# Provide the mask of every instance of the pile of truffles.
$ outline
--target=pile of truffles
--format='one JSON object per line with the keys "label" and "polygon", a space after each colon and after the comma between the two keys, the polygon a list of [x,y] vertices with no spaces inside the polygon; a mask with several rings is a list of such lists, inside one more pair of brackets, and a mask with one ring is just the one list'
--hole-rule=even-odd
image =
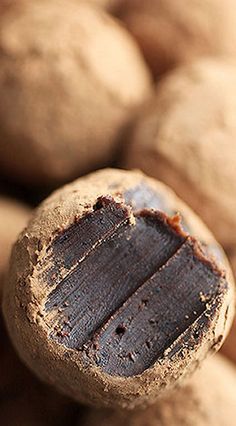
{"label": "pile of truffles", "polygon": [[234,1],[112,0],[2,0],[0,4],[0,336],[0,425],[16,426],[235,426],[236,402],[236,339],[235,300],[236,246],[236,146],[236,8]]}

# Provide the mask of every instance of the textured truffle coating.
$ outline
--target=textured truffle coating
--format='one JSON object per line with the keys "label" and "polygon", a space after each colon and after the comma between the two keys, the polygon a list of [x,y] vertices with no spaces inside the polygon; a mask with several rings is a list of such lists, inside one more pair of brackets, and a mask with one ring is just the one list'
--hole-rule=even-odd
{"label": "textured truffle coating", "polygon": [[53,0],[49,2],[45,0],[14,0],[1,16],[0,35],[0,88],[1,94],[0,117],[0,162],[1,172],[21,180],[28,184],[52,184],[65,181],[98,167],[113,162],[120,134],[138,106],[150,92],[150,79],[148,70],[136,45],[131,36],[111,17],[102,10],[80,1]]}
{"label": "textured truffle coating", "polygon": [[220,355],[216,355],[215,357],[205,362],[202,368],[198,370],[188,383],[182,388],[171,392],[169,395],[144,411],[138,410],[130,413],[120,411],[104,410],[89,410],[83,421],[78,423],[78,426],[121,426],[125,424],[127,426],[184,426],[235,426],[236,388],[236,373],[235,368]]}
{"label": "textured truffle coating", "polygon": [[17,426],[62,426],[69,421],[70,417],[74,414],[75,408],[70,400],[61,395],[57,394],[54,390],[38,381],[35,377],[21,362],[15,352],[8,337],[0,315],[0,338],[1,342],[0,351],[0,368],[1,372],[0,389],[0,425]]}
{"label": "textured truffle coating", "polygon": [[231,328],[230,332],[222,348],[222,353],[235,363],[236,363],[236,318],[234,318],[233,324]]}
{"label": "textured truffle coating", "polygon": [[236,170],[235,166],[236,150],[235,140],[236,134],[235,118],[236,102],[235,90],[236,84],[236,63],[206,59],[172,72],[157,88],[156,94],[145,110],[142,111],[131,133],[129,150],[124,154],[127,167],[138,167],[146,173],[163,181],[168,185],[201,216],[225,248],[235,243],[236,218],[234,213],[236,208]]}
{"label": "textured truffle coating", "polygon": [[190,62],[195,58],[206,55],[235,55],[236,34],[235,21],[236,8],[234,0],[227,0],[223,2],[220,0],[181,0],[177,1],[173,0],[119,0],[114,6],[114,13],[122,19],[139,44],[155,76],[163,73],[170,69],[183,63]]}
{"label": "textured truffle coating", "polygon": [[[229,334],[222,348],[222,350],[223,354],[229,358],[229,359],[235,363],[236,363],[236,317],[235,317]],[[234,247],[233,249],[229,250],[227,250],[227,255],[231,265],[234,276],[235,278],[236,274],[236,252]]]}
{"label": "textured truffle coating", "polygon": [[0,245],[1,249],[0,254],[0,297],[2,292],[3,278],[7,268],[11,250],[13,244],[17,238],[19,234],[23,229],[25,227],[30,216],[30,209],[26,206],[12,199],[0,196]]}
{"label": "textured truffle coating", "polygon": [[[63,231],[80,219],[92,213],[99,197],[109,196],[116,202],[122,204],[124,198],[134,211],[147,207],[156,207],[172,215],[180,211],[183,217],[185,228],[190,229],[192,234],[197,235],[200,240],[206,243],[211,254],[220,256],[220,262],[226,265],[223,251],[217,244],[211,234],[197,217],[164,185],[149,178],[138,172],[129,172],[109,169],[97,172],[80,179],[57,191],[40,205],[31,221],[27,229],[20,237],[14,249],[9,277],[9,286],[5,288],[4,310],[9,332],[16,347],[24,361],[42,378],[77,399],[90,404],[131,408],[135,406],[151,404],[163,392],[192,372],[207,354],[219,348],[230,325],[233,311],[233,284],[229,267],[227,272],[228,290],[221,294],[222,299],[216,305],[216,310],[207,327],[195,340],[184,334],[177,339],[164,354],[163,358],[139,375],[129,377],[115,376],[108,374],[95,364],[84,358],[83,352],[66,347],[50,337],[52,329],[45,319],[45,305],[51,292],[57,285],[57,275],[54,276],[54,286],[49,286],[47,281],[42,278],[47,270],[47,257],[51,252],[50,246],[56,236],[63,235]],[[182,342],[191,341],[191,345],[186,347]],[[190,328],[189,333],[194,331]]]}

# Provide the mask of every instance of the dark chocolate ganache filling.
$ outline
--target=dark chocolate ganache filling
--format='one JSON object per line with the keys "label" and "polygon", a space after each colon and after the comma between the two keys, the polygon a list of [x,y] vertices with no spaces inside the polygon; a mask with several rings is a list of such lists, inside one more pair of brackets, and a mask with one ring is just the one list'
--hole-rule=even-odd
{"label": "dark chocolate ganache filling", "polygon": [[50,330],[50,338],[71,349],[82,351],[86,360],[101,367],[106,373],[121,376],[130,376],[139,374],[154,364],[156,360],[163,357],[166,350],[206,312],[206,319],[204,323],[206,327],[217,306],[219,296],[227,290],[227,284],[223,275],[214,264],[206,258],[196,240],[183,232],[175,218],[171,219],[164,213],[143,208],[133,214],[130,208],[108,196],[99,198],[92,211],[78,220],[54,239],[48,250],[49,267],[43,275],[49,286],[53,286],[45,304],[45,320]]}

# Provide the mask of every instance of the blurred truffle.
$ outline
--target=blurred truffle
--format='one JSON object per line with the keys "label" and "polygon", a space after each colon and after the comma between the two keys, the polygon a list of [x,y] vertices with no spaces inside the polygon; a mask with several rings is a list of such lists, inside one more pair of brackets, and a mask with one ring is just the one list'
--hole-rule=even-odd
{"label": "blurred truffle", "polygon": [[235,245],[236,223],[235,211],[236,207],[236,123],[235,119],[236,109],[236,63],[205,59],[174,71],[158,85],[155,95],[149,104],[140,113],[139,118],[131,131],[129,148],[124,152],[124,163],[129,168],[140,168],[146,173],[159,179],[167,184],[200,215],[213,232],[225,249]]}
{"label": "blurred truffle", "polygon": [[118,0],[116,5],[114,5],[114,13],[123,20],[129,30],[134,36],[139,44],[155,76],[157,76],[172,68],[184,63],[192,61],[196,57],[207,55],[236,55],[236,12],[234,0],[161,0]]}
{"label": "blurred truffle", "polygon": [[117,144],[123,130],[136,109],[150,92],[150,76],[138,48],[129,33],[124,29],[111,17],[102,10],[86,3],[62,0],[16,0],[10,5],[1,16],[0,31],[0,92],[1,96],[0,115],[0,164],[1,172],[12,179],[18,179],[29,185],[58,184],[113,161],[116,154]]}

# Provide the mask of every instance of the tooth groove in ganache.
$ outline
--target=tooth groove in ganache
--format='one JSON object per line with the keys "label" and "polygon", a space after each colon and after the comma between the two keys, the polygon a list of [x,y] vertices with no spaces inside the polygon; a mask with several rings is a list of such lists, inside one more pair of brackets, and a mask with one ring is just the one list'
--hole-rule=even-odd
{"label": "tooth groove in ganache", "polygon": [[[53,275],[58,283],[49,294],[45,306],[45,318],[51,331],[50,338],[67,347],[85,352],[83,357],[96,364],[109,374],[127,376],[139,374],[151,366],[157,359],[162,357],[166,349],[204,313],[208,300],[208,309],[211,314],[214,309],[212,302],[226,284],[219,271],[217,271],[200,255],[197,243],[181,230],[174,220],[169,219],[164,213],[143,209],[132,215],[131,209],[107,196],[97,200],[92,211],[73,224],[53,241],[49,253],[55,258]],[[50,284],[51,270],[48,279]],[[63,277],[59,281],[57,275]],[[65,268],[61,274],[60,268]]]}

